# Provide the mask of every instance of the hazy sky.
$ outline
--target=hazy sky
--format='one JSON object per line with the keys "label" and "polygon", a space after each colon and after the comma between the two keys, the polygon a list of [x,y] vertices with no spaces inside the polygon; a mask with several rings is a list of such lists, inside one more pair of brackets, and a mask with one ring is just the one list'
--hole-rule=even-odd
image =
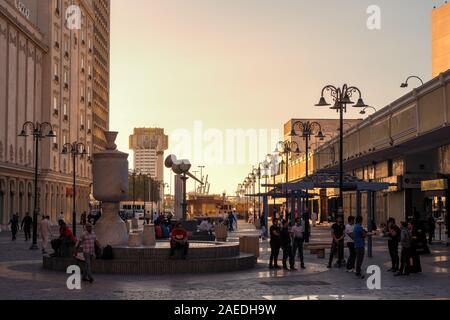
{"label": "hazy sky", "polygon": [[[111,91],[111,130],[119,131],[118,146],[123,151],[128,151],[128,137],[134,127],[162,126],[171,136],[171,152],[192,151],[193,166],[206,165],[213,192],[233,192],[250,170],[254,159],[246,159],[247,163],[226,161],[222,164],[200,157],[204,153],[220,157],[219,148],[228,156],[226,129],[252,129],[281,130],[283,124],[291,118],[337,118],[336,113],[330,110],[313,107],[320,96],[320,91],[325,84],[341,85],[346,82],[359,87],[363,92],[366,103],[380,109],[405,93],[399,86],[408,75],[415,74],[428,81],[431,76],[431,13],[433,6],[439,5],[444,1],[422,0],[219,0],[112,0]],[[369,15],[366,11],[371,4],[381,7],[381,30],[371,31],[365,26]],[[189,131],[199,148],[190,147],[189,140],[177,140],[181,128]],[[194,134],[195,121],[201,121],[204,142],[200,145]],[[359,117],[358,112],[348,112],[347,117]],[[259,137],[268,137],[262,132],[258,132]],[[225,137],[220,145],[220,134]],[[267,150],[258,150],[262,155]]]}

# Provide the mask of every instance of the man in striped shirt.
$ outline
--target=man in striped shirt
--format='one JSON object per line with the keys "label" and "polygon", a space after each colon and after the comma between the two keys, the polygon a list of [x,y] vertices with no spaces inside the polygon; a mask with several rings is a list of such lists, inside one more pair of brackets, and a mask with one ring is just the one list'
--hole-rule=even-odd
{"label": "man in striped shirt", "polygon": [[89,281],[91,284],[94,280],[92,276],[92,262],[95,255],[95,244],[99,245],[94,232],[91,224],[87,224],[86,229],[76,247],[75,255],[81,245],[83,248],[83,254],[85,261],[85,268],[83,276],[83,281]]}

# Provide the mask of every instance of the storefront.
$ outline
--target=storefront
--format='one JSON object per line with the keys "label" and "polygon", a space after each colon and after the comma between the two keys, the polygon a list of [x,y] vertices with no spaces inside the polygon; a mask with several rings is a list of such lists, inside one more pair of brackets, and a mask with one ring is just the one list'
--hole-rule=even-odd
{"label": "storefront", "polygon": [[449,227],[449,219],[448,215],[450,203],[449,198],[450,200],[449,179],[437,179],[433,180],[422,181],[421,189],[425,196],[425,209],[428,214],[432,214],[435,219],[437,226],[436,236],[436,240],[444,241],[447,237],[446,233]]}

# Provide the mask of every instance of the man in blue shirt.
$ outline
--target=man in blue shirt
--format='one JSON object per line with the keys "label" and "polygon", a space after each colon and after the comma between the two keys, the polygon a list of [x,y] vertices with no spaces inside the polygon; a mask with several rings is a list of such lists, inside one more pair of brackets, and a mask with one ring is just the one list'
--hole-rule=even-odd
{"label": "man in blue shirt", "polygon": [[367,232],[363,229],[362,225],[363,219],[360,215],[356,219],[356,224],[353,230],[354,242],[356,254],[356,276],[361,278],[365,278],[364,277],[361,273],[361,268],[363,263],[365,252],[365,238],[367,234]]}

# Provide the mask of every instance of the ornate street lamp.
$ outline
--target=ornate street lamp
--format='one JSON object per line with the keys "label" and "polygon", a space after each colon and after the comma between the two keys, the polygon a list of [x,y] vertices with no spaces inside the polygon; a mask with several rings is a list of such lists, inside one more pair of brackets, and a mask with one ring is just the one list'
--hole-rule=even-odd
{"label": "ornate street lamp", "polygon": [[[299,155],[301,151],[300,150],[298,144],[294,141],[280,141],[277,145],[276,151],[274,152],[279,154],[280,156],[284,156],[285,172],[285,183],[287,184],[289,181],[289,161],[293,154],[298,155]],[[287,188],[285,192],[286,206],[286,214],[288,208],[289,200]],[[291,210],[292,212],[292,207]]]}
{"label": "ornate street lamp", "polygon": [[[313,135],[320,140],[323,141],[325,138],[324,134],[323,134],[321,125],[317,122],[313,122],[307,121],[305,122],[299,121],[293,123],[291,132],[290,137],[297,137],[298,135],[296,129],[298,127],[301,136],[305,142],[306,161],[305,170],[305,175],[307,179],[309,176],[309,160],[310,140]],[[305,209],[304,215],[305,229],[305,242],[309,242],[310,227],[309,222],[310,217],[309,204],[308,190],[306,190]]]}
{"label": "ornate street lamp", "polygon": [[[344,127],[344,114],[347,110],[347,105],[352,105],[356,108],[365,108],[369,106],[363,102],[361,91],[356,87],[344,84],[342,88],[338,88],[334,86],[330,85],[325,86],[322,90],[320,101],[315,105],[319,107],[326,106],[331,106],[330,109],[335,110],[340,114],[340,127],[339,134],[340,132],[339,163],[339,202],[338,215],[343,217],[343,203],[344,169],[343,165]],[[335,104],[332,106],[328,104],[324,96],[325,92],[329,92]],[[356,92],[358,95],[358,100],[356,105],[351,99]]]}
{"label": "ornate street lamp", "polygon": [[422,79],[420,77],[416,76],[411,76],[409,77],[408,77],[404,83],[402,83],[400,87],[403,88],[407,88],[409,85],[409,80],[412,79],[418,79],[416,80],[420,81],[421,85],[424,85],[424,83]]}
{"label": "ornate street lamp", "polygon": [[35,123],[28,121],[23,124],[23,127],[19,137],[27,137],[32,134],[34,140],[35,146],[35,161],[34,184],[34,201],[33,224],[33,242],[30,248],[32,250],[38,250],[37,241],[37,221],[39,213],[38,198],[38,178],[39,156],[39,143],[42,139],[49,138],[55,138],[56,136],[50,123],[46,122],[41,123],[37,122]]}
{"label": "ornate street lamp", "polygon": [[75,142],[71,144],[67,143],[63,145],[62,154],[65,155],[70,154],[72,158],[73,172],[73,182],[72,189],[73,187],[72,198],[72,225],[73,233],[76,237],[76,223],[77,219],[76,212],[76,160],[78,156],[82,158],[87,155],[86,146],[82,143]]}

